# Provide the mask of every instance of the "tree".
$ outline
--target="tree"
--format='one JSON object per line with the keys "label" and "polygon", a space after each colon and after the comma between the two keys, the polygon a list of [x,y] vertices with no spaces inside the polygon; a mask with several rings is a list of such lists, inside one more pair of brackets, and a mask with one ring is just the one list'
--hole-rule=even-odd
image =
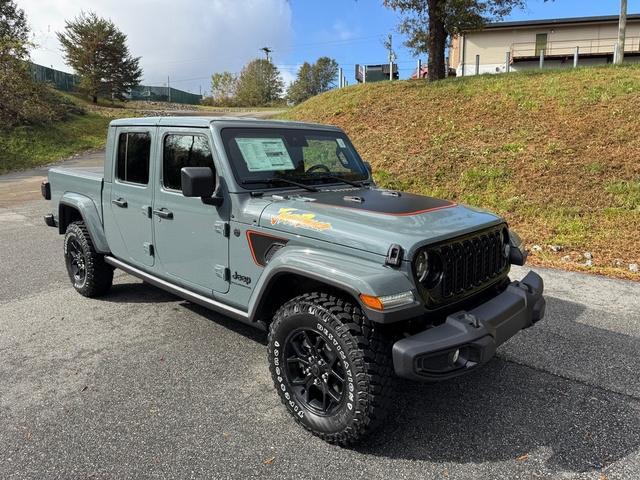
{"label": "tree", "polygon": [[5,65],[5,63],[14,60],[24,60],[28,59],[29,31],[24,11],[17,7],[13,0],[0,0],[0,65]]}
{"label": "tree", "polygon": [[43,84],[35,81],[32,76],[29,62],[29,49],[32,45],[29,41],[29,30],[24,11],[18,7],[13,0],[0,0],[0,129],[5,129],[20,125],[44,124],[64,117],[73,110],[59,97]]}
{"label": "tree", "polygon": [[262,59],[255,59],[248,63],[241,72],[237,82],[236,99],[237,103],[242,106],[261,106],[270,105],[281,101],[284,88],[284,84],[276,66],[269,61]]}
{"label": "tree", "polygon": [[316,94],[322,93],[329,90],[335,86],[335,81],[339,68],[337,63],[335,60],[328,57],[320,57],[313,66],[313,73],[314,85],[316,90]]}
{"label": "tree", "polygon": [[91,12],[87,14],[83,13],[71,21],[66,21],[65,32],[56,34],[63,48],[66,63],[73,68],[80,77],[79,88],[92,98],[93,103],[97,103],[98,95],[106,95],[123,100],[124,94],[129,92],[131,88],[139,84],[142,74],[142,70],[139,65],[140,58],[131,56],[126,42],[128,38],[109,20],[98,17],[95,13]]}
{"label": "tree", "polygon": [[409,35],[406,45],[416,53],[428,53],[428,77],[430,81],[445,78],[445,51],[447,37],[459,34],[465,31],[479,29],[488,21],[500,19],[507,15],[515,8],[524,7],[526,0],[383,0],[383,4],[387,7],[400,12],[404,17],[399,26],[400,32]]}
{"label": "tree", "polygon": [[306,61],[298,70],[296,78],[291,84],[288,89],[288,99],[295,104],[303,102],[314,95],[313,88],[313,68],[311,64]]}
{"label": "tree", "polygon": [[311,97],[329,90],[335,86],[335,81],[338,71],[338,65],[336,61],[328,57],[320,57],[313,65],[306,62],[299,68],[296,79],[289,88],[288,93],[289,99],[294,103],[299,103]]}
{"label": "tree", "polygon": [[236,75],[230,72],[226,71],[219,73],[215,73],[212,75],[211,86],[211,96],[214,104],[221,106],[231,106],[234,104],[238,85],[238,79]]}

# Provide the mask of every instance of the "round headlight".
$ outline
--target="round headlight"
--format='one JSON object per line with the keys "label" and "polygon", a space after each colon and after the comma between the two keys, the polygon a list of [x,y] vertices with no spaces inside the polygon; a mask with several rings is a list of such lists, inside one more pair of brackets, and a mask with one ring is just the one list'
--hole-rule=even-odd
{"label": "round headlight", "polygon": [[417,256],[415,260],[414,265],[416,276],[419,282],[424,282],[428,276],[429,270],[429,265],[428,256],[427,252],[423,250]]}

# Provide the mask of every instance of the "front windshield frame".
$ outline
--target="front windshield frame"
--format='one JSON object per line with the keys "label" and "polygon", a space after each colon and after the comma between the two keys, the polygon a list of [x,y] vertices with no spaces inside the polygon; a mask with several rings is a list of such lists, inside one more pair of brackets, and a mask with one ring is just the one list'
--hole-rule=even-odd
{"label": "front windshield frame", "polygon": [[[276,127],[226,127],[220,130],[220,134],[225,152],[235,179],[239,186],[247,191],[297,188],[284,183],[276,184],[266,181],[270,179],[286,178],[314,187],[333,184],[346,184],[340,178],[350,181],[367,183],[371,181],[370,174],[368,169],[348,137],[342,131],[325,129]],[[345,170],[328,172],[324,169],[310,174],[300,170],[302,158],[297,158],[294,164],[295,169],[250,171],[235,138],[281,138],[284,143],[289,154],[294,153],[292,149],[301,147],[300,137],[304,137],[303,144],[309,140],[333,140],[341,151],[348,164],[349,171]],[[332,179],[322,178],[327,176],[339,178]],[[345,169],[348,166],[339,160]]]}

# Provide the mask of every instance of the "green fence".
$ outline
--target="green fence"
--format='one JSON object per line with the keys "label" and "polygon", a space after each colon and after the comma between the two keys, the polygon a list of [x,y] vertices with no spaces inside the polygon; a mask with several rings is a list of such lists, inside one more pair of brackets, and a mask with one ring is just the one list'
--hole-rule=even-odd
{"label": "green fence", "polygon": [[142,85],[133,88],[130,93],[130,100],[141,100],[166,102],[170,101],[175,103],[188,104],[199,104],[202,97],[199,95],[172,88],[153,86],[142,86]]}
{"label": "green fence", "polygon": [[30,63],[30,66],[33,78],[37,81],[50,83],[57,89],[65,91],[72,91],[80,80],[78,76],[36,64]]}
{"label": "green fence", "polygon": [[[202,96],[173,88],[149,86],[143,86],[141,85],[133,88],[128,97],[131,100],[140,100],[166,102],[170,101],[176,103],[196,105],[200,103]],[[64,91],[73,91],[79,82],[79,77],[75,75],[40,65],[31,63],[30,66],[33,78],[37,81],[50,83],[55,88]]]}

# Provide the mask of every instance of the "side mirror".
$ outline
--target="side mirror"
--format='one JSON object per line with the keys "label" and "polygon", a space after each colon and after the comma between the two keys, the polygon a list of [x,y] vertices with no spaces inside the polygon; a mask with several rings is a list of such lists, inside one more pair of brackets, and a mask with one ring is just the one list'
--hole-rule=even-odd
{"label": "side mirror", "polygon": [[181,170],[181,180],[182,192],[185,197],[200,197],[204,203],[219,206],[222,202],[222,197],[214,196],[216,185],[216,181],[214,173],[210,167],[183,167]]}

